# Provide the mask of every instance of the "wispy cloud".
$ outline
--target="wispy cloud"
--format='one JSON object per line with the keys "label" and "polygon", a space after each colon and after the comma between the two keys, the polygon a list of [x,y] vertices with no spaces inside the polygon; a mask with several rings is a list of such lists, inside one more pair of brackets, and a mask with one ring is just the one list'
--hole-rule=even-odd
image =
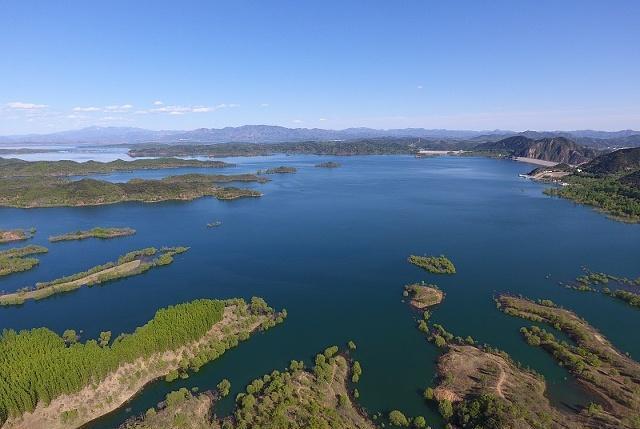
{"label": "wispy cloud", "polygon": [[10,102],[6,104],[7,107],[11,109],[24,110],[28,110],[43,109],[49,106],[42,104],[29,103],[16,101],[14,102]]}
{"label": "wispy cloud", "polygon": [[162,101],[158,100],[157,100],[153,102],[153,105],[158,106],[160,106],[164,104]]}
{"label": "wispy cloud", "polygon": [[101,111],[102,109],[98,107],[93,106],[89,106],[85,107],[80,106],[78,107],[74,107],[72,110],[75,112],[94,112]]}
{"label": "wispy cloud", "polygon": [[419,85],[418,84],[417,89],[423,89],[423,85]]}
{"label": "wispy cloud", "polygon": [[319,118],[319,121],[323,121],[321,122],[327,121],[327,118]]}
{"label": "wispy cloud", "polygon": [[264,103],[260,104],[260,107],[265,108],[271,106],[267,103]]}
{"label": "wispy cloud", "polygon": [[296,124],[300,124],[304,122],[303,121],[299,119],[294,119],[296,120],[291,121]]}
{"label": "wispy cloud", "polygon": [[207,106],[199,105],[191,106],[171,105],[163,106],[155,108],[149,110],[149,112],[156,113],[166,113],[172,115],[180,115],[190,113],[204,113],[213,112],[222,109],[239,107],[239,104],[228,104],[224,103],[213,106]]}
{"label": "wispy cloud", "polygon": [[133,108],[133,105],[129,104],[125,104],[121,105],[113,105],[105,106],[104,110],[110,112],[124,113],[128,111]]}

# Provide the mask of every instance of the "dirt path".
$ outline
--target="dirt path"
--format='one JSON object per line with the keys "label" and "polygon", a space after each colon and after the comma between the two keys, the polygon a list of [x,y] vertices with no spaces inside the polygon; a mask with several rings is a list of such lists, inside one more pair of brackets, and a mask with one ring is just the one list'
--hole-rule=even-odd
{"label": "dirt path", "polygon": [[504,399],[505,398],[504,394],[502,390],[503,385],[506,380],[507,376],[506,372],[502,366],[501,365],[499,366],[500,370],[500,374],[497,381],[495,388],[498,396]]}
{"label": "dirt path", "polygon": [[141,260],[137,259],[136,260],[128,262],[103,270],[81,278],[71,281],[63,283],[56,284],[55,286],[64,288],[70,286],[79,286],[93,282],[99,279],[101,276],[114,274],[119,275],[132,271],[139,267],[141,264]]}

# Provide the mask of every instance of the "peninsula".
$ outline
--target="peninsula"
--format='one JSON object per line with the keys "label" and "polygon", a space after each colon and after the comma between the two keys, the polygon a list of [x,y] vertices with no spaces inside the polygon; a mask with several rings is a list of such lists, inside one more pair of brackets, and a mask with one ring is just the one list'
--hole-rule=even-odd
{"label": "peninsula", "polygon": [[23,241],[32,238],[35,233],[35,229],[33,228],[29,230],[20,229],[0,230],[0,243],[7,243],[17,241]]}
{"label": "peninsula", "polygon": [[309,370],[305,369],[302,361],[291,361],[289,368],[283,371],[276,370],[252,381],[245,390],[237,395],[237,406],[232,415],[221,419],[215,418],[211,423],[210,416],[214,415],[214,406],[217,399],[221,396],[221,392],[212,392],[195,395],[184,389],[168,394],[162,408],[158,410],[152,408],[143,416],[126,422],[120,429],[162,429],[173,427],[176,421],[184,422],[184,428],[195,429],[215,428],[236,429],[248,428],[277,429],[285,428],[292,429],[325,428],[338,429],[373,429],[377,427],[365,414],[354,401],[356,394],[348,386],[351,367],[346,356],[337,353],[338,347],[327,348],[324,353],[316,356],[314,367]]}
{"label": "peninsula", "polygon": [[189,249],[185,247],[162,248],[159,252],[156,248],[151,247],[130,252],[122,256],[115,262],[111,262],[91,268],[89,270],[50,281],[36,283],[35,287],[26,287],[14,292],[0,295],[0,306],[13,305],[20,305],[29,300],[39,300],[55,294],[73,291],[83,286],[91,286],[114,280],[141,274],[152,268],[167,265],[173,262],[173,255],[185,252]]}
{"label": "peninsula", "polygon": [[0,252],[0,277],[10,274],[29,270],[39,264],[38,258],[26,257],[31,255],[48,252],[48,249],[42,246],[32,245],[21,247],[22,248],[13,248],[6,250]]}
{"label": "peninsula", "polygon": [[130,334],[122,334],[111,342],[109,331],[103,332],[98,341],[90,339],[83,343],[79,342],[75,331],[67,331],[62,338],[45,327],[17,332],[12,330],[4,331],[0,338],[0,371],[5,380],[0,386],[0,425],[5,429],[66,429],[77,428],[118,408],[149,383],[157,379],[179,373],[187,376],[189,371],[194,371],[250,337],[251,333],[259,329],[267,329],[283,321],[284,315],[273,310],[261,298],[252,298],[250,303],[237,299],[223,301],[203,299],[168,307],[158,311],[153,319]]}

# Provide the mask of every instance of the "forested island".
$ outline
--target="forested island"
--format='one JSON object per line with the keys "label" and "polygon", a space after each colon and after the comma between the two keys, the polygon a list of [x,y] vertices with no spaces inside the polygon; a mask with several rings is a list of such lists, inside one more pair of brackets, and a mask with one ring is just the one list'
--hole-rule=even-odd
{"label": "forested island", "polygon": [[29,300],[39,300],[55,294],[69,292],[84,286],[91,286],[144,273],[152,268],[167,265],[173,262],[173,256],[188,251],[187,247],[176,247],[157,249],[153,247],[132,251],[122,256],[115,262],[111,262],[93,267],[86,271],[67,276],[50,281],[36,283],[35,287],[26,287],[14,292],[0,294],[0,306],[13,305],[20,305]]}
{"label": "forested island", "polygon": [[69,160],[51,161],[26,161],[18,159],[10,159],[0,158],[0,178],[7,178],[43,176],[78,176],[96,174],[104,174],[119,171],[184,168],[188,167],[197,168],[219,168],[228,167],[234,165],[220,161],[209,161],[189,160],[174,158],[166,158],[144,159],[129,161],[117,160],[109,162],[99,162],[95,161],[79,162]]}
{"label": "forested island", "polygon": [[[499,308],[507,314],[535,322],[534,326],[521,328],[521,332],[529,345],[543,348],[560,364],[569,370],[587,389],[598,397],[600,404],[592,404],[575,418],[588,418],[587,423],[582,422],[584,427],[613,429],[618,428],[634,429],[640,425],[640,364],[618,350],[598,331],[571,311],[558,307],[550,301],[541,301],[537,302],[512,296],[502,295],[497,300]],[[541,323],[560,331],[567,335],[575,345],[556,337],[552,332],[539,327]]]}
{"label": "forested island", "polygon": [[31,228],[30,230],[18,229],[0,230],[0,243],[7,243],[17,241],[23,241],[32,238],[35,233],[35,228]]}
{"label": "forested island", "polygon": [[39,264],[38,258],[26,257],[31,255],[48,252],[48,249],[42,246],[34,245],[30,245],[25,247],[8,249],[6,250],[0,251],[0,277],[10,274],[29,270]]}
{"label": "forested island", "polygon": [[164,377],[171,381],[179,376],[184,377],[248,338],[256,329],[267,329],[283,321],[285,313],[277,313],[260,298],[252,298],[250,303],[237,299],[225,301],[202,299],[158,310],[153,319],[130,334],[122,334],[112,340],[110,331],[102,332],[98,339],[91,339],[81,342],[74,330],[66,330],[62,337],[46,328],[39,328],[21,331],[5,330],[0,337],[0,373],[4,379],[0,386],[0,425],[5,429],[62,429],[77,428],[96,418],[115,410],[153,380]]}
{"label": "forested island", "polygon": [[352,376],[355,364],[350,363],[346,355],[338,353],[338,347],[332,346],[316,356],[314,367],[305,370],[304,362],[292,360],[288,369],[281,371],[276,370],[252,381],[236,398],[237,405],[232,415],[221,419],[211,418],[216,400],[228,392],[223,383],[218,385],[218,391],[194,395],[184,388],[168,394],[161,409],[149,409],[144,416],[129,421],[122,425],[119,429],[163,429],[176,426],[176,422],[180,422],[179,427],[194,429],[247,429],[251,428],[270,429],[310,429],[314,428],[339,429],[373,429],[377,427],[353,401],[359,395],[348,386],[348,381]]}
{"label": "forested island", "polygon": [[561,284],[570,289],[586,292],[599,292],[621,300],[634,307],[640,308],[640,281],[640,277],[633,279],[622,277],[600,272],[592,272],[584,268],[585,274],[577,277],[574,282]]}
{"label": "forested island", "polygon": [[114,228],[96,227],[89,230],[77,231],[55,236],[49,236],[49,242],[69,241],[76,240],[82,240],[90,238],[108,239],[133,235],[136,233],[136,230],[131,228]]}
{"label": "forested island", "polygon": [[294,167],[280,166],[278,167],[271,168],[264,170],[260,170],[259,169],[258,174],[290,174],[298,172],[296,171],[298,170]]}
{"label": "forested island", "polygon": [[124,183],[117,183],[87,178],[75,181],[64,178],[49,178],[39,177],[0,179],[0,206],[24,208],[68,206],[83,206],[102,205],[133,201],[149,203],[176,200],[191,200],[207,196],[211,196],[221,200],[229,200],[246,197],[260,197],[261,193],[253,189],[219,186],[215,183],[226,183],[235,181],[264,183],[264,179],[254,175],[218,175],[188,174],[167,177],[158,180],[142,179],[132,179]]}
{"label": "forested island", "polygon": [[443,254],[437,257],[433,256],[424,256],[410,255],[407,261],[433,274],[455,274],[456,270],[454,264],[447,258]]}

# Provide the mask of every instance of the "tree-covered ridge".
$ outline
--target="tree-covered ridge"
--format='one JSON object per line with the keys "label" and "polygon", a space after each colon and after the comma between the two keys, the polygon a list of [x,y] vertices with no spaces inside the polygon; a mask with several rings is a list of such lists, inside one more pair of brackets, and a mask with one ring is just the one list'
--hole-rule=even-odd
{"label": "tree-covered ridge", "polygon": [[592,206],[618,220],[635,223],[640,222],[640,147],[631,149],[623,149],[601,155],[577,169],[570,175],[563,176],[563,186],[546,190],[547,194],[569,199],[578,203]]}
{"label": "tree-covered ridge", "polygon": [[258,174],[290,174],[298,172],[296,171],[298,170],[294,167],[284,166],[278,166],[280,167],[269,168],[265,170],[260,170],[259,169]]}
{"label": "tree-covered ridge", "polygon": [[260,197],[261,193],[252,189],[217,186],[217,182],[245,181],[250,180],[258,182],[263,180],[255,176],[241,175],[233,176],[188,174],[188,175],[170,176],[159,180],[141,179],[133,179],[123,183],[117,183],[87,178],[76,181],[63,178],[41,178],[37,177],[0,179],[0,206],[25,208],[42,207],[102,205],[133,201],[149,203],[176,200],[185,201],[210,196],[223,200],[228,200],[246,197]]}
{"label": "tree-covered ridge", "polygon": [[107,239],[132,235],[136,233],[136,230],[128,227],[122,228],[95,227],[89,230],[81,230],[49,237],[50,242],[68,241],[75,240],[83,240],[89,238]]}
{"label": "tree-covered ridge", "polygon": [[595,423],[589,427],[600,428],[619,428],[634,429],[640,427],[640,364],[618,350],[601,334],[584,320],[568,310],[560,308],[548,301],[535,302],[522,298],[503,295],[496,300],[500,309],[507,314],[540,323],[544,323],[566,334],[571,339],[571,343],[557,338],[553,334],[537,326],[522,328],[521,332],[530,345],[542,347],[600,398],[600,404],[594,404],[581,413]]}
{"label": "tree-covered ridge", "polygon": [[352,367],[343,355],[336,354],[338,347],[330,347],[316,357],[316,365],[310,370],[305,369],[303,361],[292,361],[288,369],[284,371],[276,370],[252,381],[236,398],[236,409],[231,417],[211,420],[206,417],[212,414],[212,407],[219,393],[193,395],[185,389],[170,393],[167,397],[163,408],[159,410],[150,409],[144,417],[125,423],[120,429],[162,429],[170,427],[177,421],[184,422],[183,428],[196,429],[373,429],[377,426],[358,408],[354,401],[357,394],[347,386]]}
{"label": "tree-covered ridge", "polygon": [[42,246],[34,245],[27,246],[0,251],[0,277],[3,276],[14,273],[28,270],[39,264],[39,260],[37,258],[29,257],[25,257],[30,255],[48,252],[48,249]]}
{"label": "tree-covered ridge", "polygon": [[0,229],[0,243],[6,243],[16,241],[21,241],[26,240],[32,238],[35,233],[35,228],[31,228],[30,230],[19,229],[15,229],[5,230]]}
{"label": "tree-covered ridge", "polygon": [[407,261],[434,274],[455,274],[456,270],[454,264],[447,258],[443,254],[437,257],[433,256],[422,256],[410,255]]}
{"label": "tree-covered ridge", "polygon": [[195,168],[219,168],[228,167],[234,165],[219,161],[203,161],[172,158],[143,159],[131,161],[116,160],[109,162],[99,162],[95,161],[79,162],[69,160],[51,161],[26,161],[18,159],[8,159],[0,158],[0,177],[6,178],[44,176],[76,176],[108,173],[118,171],[127,171],[153,169],[165,169],[190,167]]}
{"label": "tree-covered ridge", "polygon": [[75,332],[67,330],[62,337],[45,328],[17,332],[5,330],[0,339],[0,419],[0,423],[8,419],[3,428],[45,427],[53,429],[78,427],[116,408],[153,380],[176,372],[184,376],[223,354],[226,350],[249,338],[251,332],[259,328],[267,329],[282,321],[285,315],[273,311],[261,298],[253,298],[250,304],[240,300],[223,301],[203,299],[173,306],[159,310],[151,321],[129,334],[122,334],[110,342],[110,332],[103,332],[98,340],[78,342]]}
{"label": "tree-covered ridge", "polygon": [[173,256],[187,251],[188,247],[163,247],[160,251],[153,247],[130,252],[122,256],[115,262],[111,262],[93,267],[86,271],[73,274],[49,281],[36,283],[34,287],[25,287],[15,292],[0,294],[0,306],[7,305],[20,305],[29,299],[39,300],[58,293],[70,292],[84,286],[91,286],[144,273],[152,268],[167,265],[173,262]]}

